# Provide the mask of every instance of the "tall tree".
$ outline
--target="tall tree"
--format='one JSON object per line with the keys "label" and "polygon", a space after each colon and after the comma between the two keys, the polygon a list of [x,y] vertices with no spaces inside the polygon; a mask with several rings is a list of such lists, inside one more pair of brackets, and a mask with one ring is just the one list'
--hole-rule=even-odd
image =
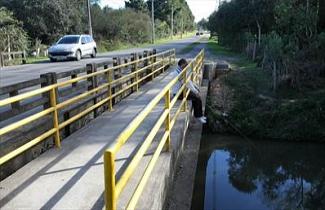
{"label": "tall tree", "polygon": [[28,40],[27,33],[23,30],[22,26],[22,22],[21,22],[14,18],[13,13],[9,11],[6,8],[2,7],[0,9],[0,51],[5,51],[9,52],[15,50],[24,50],[26,49],[28,44]]}
{"label": "tall tree", "polygon": [[129,0],[125,1],[125,7],[127,8],[134,9],[134,10],[139,12],[148,13],[148,9],[147,4],[143,1],[145,0]]}

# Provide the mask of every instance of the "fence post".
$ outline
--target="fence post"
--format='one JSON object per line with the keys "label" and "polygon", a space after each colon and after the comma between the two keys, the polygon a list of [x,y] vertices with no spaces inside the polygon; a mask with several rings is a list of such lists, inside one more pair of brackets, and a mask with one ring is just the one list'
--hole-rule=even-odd
{"label": "fence post", "polygon": [[168,114],[165,121],[165,132],[168,132],[168,135],[165,147],[167,151],[170,151],[171,146],[170,141],[171,143],[170,126],[170,89],[166,92],[165,97],[165,109],[168,110]]}
{"label": "fence post", "polygon": [[[153,58],[152,56],[152,62],[153,64],[156,63],[157,59],[156,58],[156,51],[157,53],[156,49],[153,49],[152,54]],[[155,67],[157,65],[153,65],[152,70],[154,72],[156,70]],[[153,73],[152,78],[152,81],[155,77],[155,73]]]}
{"label": "fence post", "polygon": [[[17,102],[11,103],[11,107],[12,109],[16,109],[19,110],[20,108],[20,103],[18,100]],[[19,94],[18,91],[19,90],[14,90],[10,92],[9,93],[9,97],[11,97],[15,96]]]}
{"label": "fence post", "polygon": [[[149,64],[149,60],[148,55],[149,57],[149,51],[144,51],[143,56],[145,60],[144,61],[144,67],[147,67]],[[150,74],[150,70],[148,67],[145,72],[146,72],[146,76]],[[149,78],[147,78],[143,81],[148,82],[149,80]]]}
{"label": "fence post", "polygon": [[154,58],[153,51],[150,51],[149,54],[150,57],[151,55],[150,60],[151,67],[150,70],[151,68],[150,73],[152,74],[151,77],[151,81],[154,80],[154,73],[153,73],[155,69]]}
{"label": "fence post", "polygon": [[176,51],[177,50],[173,49],[173,56],[174,60],[173,64],[176,64]]}
{"label": "fence post", "polygon": [[27,63],[26,59],[26,55],[24,50],[22,53],[22,64],[26,64]]}
{"label": "fence post", "polygon": [[134,91],[138,92],[139,88],[138,87],[138,71],[137,73],[138,69],[138,54],[136,53],[132,53],[131,56],[131,61],[134,62],[135,62],[132,66],[131,71],[134,72],[135,72],[135,74],[132,80],[132,84],[135,83],[136,83],[134,88],[134,85],[133,87],[133,91]]}
{"label": "fence post", "polygon": [[[73,79],[77,78],[77,74],[71,74],[71,79]],[[76,87],[77,86],[77,82],[73,82],[75,83],[72,83],[72,87]]]}
{"label": "fence post", "polygon": [[183,90],[183,101],[185,101],[183,106],[182,110],[184,113],[187,109],[186,93],[187,91],[186,85],[187,75],[187,68],[185,68],[183,74],[183,85],[185,85],[185,88]]}
{"label": "fence post", "polygon": [[4,58],[2,52],[0,52],[0,67],[4,67]]}
{"label": "fence post", "polygon": [[162,67],[162,72],[165,72],[165,68],[166,70],[165,65],[165,53],[163,53],[162,56],[162,63],[163,69]]}
{"label": "fence post", "polygon": [[[109,70],[106,72],[107,82],[107,98],[109,99],[108,102],[108,108],[106,108],[110,111],[114,110],[113,109],[112,96],[112,84],[111,84],[113,80],[113,70]],[[104,70],[108,69],[108,64],[104,64]]]}
{"label": "fence post", "polygon": [[116,210],[117,204],[116,199],[115,180],[115,158],[113,153],[109,151],[105,151],[104,154],[104,174],[105,192],[105,196],[104,194],[105,202],[105,209],[108,210]]}
{"label": "fence post", "polygon": [[[94,76],[87,78],[88,86],[88,91],[94,89],[98,87],[98,83],[97,76]],[[91,64],[86,64],[86,70],[87,74],[91,74],[97,71],[97,67],[96,63],[89,63]],[[98,103],[99,99],[97,95],[97,92],[95,92],[95,96],[93,100],[93,103],[94,105]],[[96,118],[99,114],[99,108],[95,108],[97,109],[94,109],[94,118]]]}
{"label": "fence post", "polygon": [[[58,112],[56,106],[58,99],[58,92],[57,88],[53,88],[48,92],[46,92],[42,94],[42,96],[44,99],[45,97],[47,102],[45,104],[44,102],[43,109],[45,110],[49,108],[49,107],[53,107],[54,108],[53,115],[53,128],[57,129],[54,135],[55,145],[59,148],[61,147],[60,138],[60,133],[59,129]],[[57,82],[57,77],[56,73],[52,72],[44,74],[42,74],[40,76],[42,81],[41,83],[41,87],[44,87],[58,83]]]}
{"label": "fence post", "polygon": [[[120,71],[118,69],[114,69],[113,72],[113,80],[119,78],[118,72]],[[114,57],[113,60],[113,67],[115,67],[119,65],[119,62],[117,57]],[[115,87],[112,87],[112,94],[113,94],[118,91],[118,86],[115,82]],[[113,105],[115,105],[117,102],[117,98],[119,97],[115,96],[112,100]]]}

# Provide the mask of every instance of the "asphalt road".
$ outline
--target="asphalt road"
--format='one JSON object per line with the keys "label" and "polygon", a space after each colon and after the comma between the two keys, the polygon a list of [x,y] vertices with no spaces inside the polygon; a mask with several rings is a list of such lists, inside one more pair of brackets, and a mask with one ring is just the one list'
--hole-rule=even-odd
{"label": "asphalt road", "polygon": [[176,52],[180,52],[183,48],[190,44],[199,40],[201,37],[194,37],[188,38],[181,40],[173,41],[165,44],[155,45],[151,45],[146,47],[140,48],[135,48],[123,50],[114,51],[106,53],[98,54],[97,58],[85,58],[80,61],[65,61],[52,63],[48,61],[49,62],[44,62],[32,64],[20,65],[14,66],[4,67],[0,69],[0,87],[6,86],[12,84],[32,79],[39,78],[40,74],[43,74],[49,72],[64,72],[78,68],[83,67],[88,63],[94,62],[96,63],[100,63],[105,61],[109,62],[113,59],[111,58],[117,56],[129,55],[134,52],[141,52],[145,50],[149,50],[155,48],[158,52],[174,48],[176,49]]}

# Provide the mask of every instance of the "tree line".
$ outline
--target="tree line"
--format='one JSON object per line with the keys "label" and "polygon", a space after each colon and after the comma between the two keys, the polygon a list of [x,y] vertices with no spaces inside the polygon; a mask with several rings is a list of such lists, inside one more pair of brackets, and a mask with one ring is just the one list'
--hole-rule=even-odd
{"label": "tree line", "polygon": [[233,0],[228,2],[224,1],[219,7],[209,18],[207,25],[210,31],[218,36],[219,44],[238,51],[246,53],[247,56],[258,63],[262,68],[268,71],[272,74],[274,91],[281,84],[289,84],[291,87],[298,88],[307,82],[313,81],[321,76],[325,76],[325,0]]}
{"label": "tree line", "polygon": [[[54,43],[61,36],[67,34],[77,34],[88,33],[87,1],[73,0],[1,0],[0,5],[0,51],[10,51],[31,49],[35,50],[43,45],[47,46]],[[94,38],[103,50],[109,50],[121,44],[132,44],[145,43],[150,41],[152,36],[151,7],[151,0],[147,1],[143,0],[125,0],[125,8],[116,10],[108,7],[100,7],[100,0],[91,0],[91,14]],[[194,29],[194,17],[188,5],[185,0],[154,0],[155,12],[155,33],[158,38],[162,38]]]}

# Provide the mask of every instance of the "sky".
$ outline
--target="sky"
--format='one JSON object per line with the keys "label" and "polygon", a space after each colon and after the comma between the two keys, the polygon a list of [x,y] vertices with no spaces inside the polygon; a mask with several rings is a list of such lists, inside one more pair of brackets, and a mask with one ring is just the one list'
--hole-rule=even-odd
{"label": "sky", "polygon": [[[195,21],[197,22],[201,20],[203,18],[208,18],[211,13],[216,9],[217,5],[217,0],[185,0],[188,2],[189,6],[193,13],[195,17]],[[108,5],[109,6],[115,9],[124,7],[124,0],[101,0],[101,5],[104,6]]]}

